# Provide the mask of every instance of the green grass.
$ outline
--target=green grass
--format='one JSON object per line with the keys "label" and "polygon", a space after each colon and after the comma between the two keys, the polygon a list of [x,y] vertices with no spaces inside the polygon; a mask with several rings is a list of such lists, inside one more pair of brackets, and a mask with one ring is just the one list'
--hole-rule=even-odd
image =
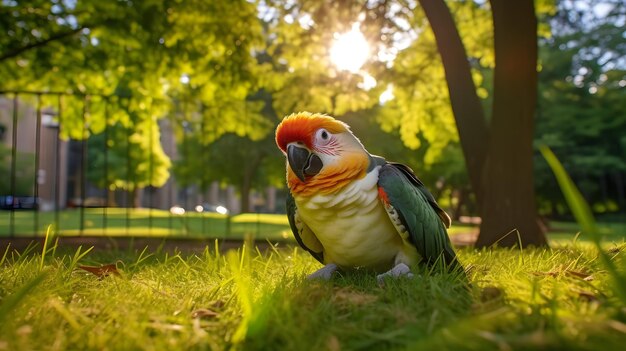
{"label": "green grass", "polygon": [[[43,236],[49,224],[55,226],[55,233],[66,236],[89,235],[108,236],[176,237],[201,238],[239,238],[254,237],[258,239],[281,240],[294,240],[285,214],[242,214],[230,217],[212,213],[188,213],[184,215],[172,215],[167,211],[151,209],[108,208],[106,212],[102,209],[85,209],[82,233],[80,229],[80,211],[76,209],[59,211],[59,223],[56,227],[54,212],[39,212],[37,235]],[[577,223],[569,222],[551,222],[548,237],[552,243],[570,242],[581,229]],[[31,211],[15,211],[14,216],[14,232],[16,236],[33,235],[35,218],[35,213]],[[599,233],[605,241],[619,241],[626,237],[626,223],[609,222],[598,224]],[[11,232],[9,211],[0,211],[0,237],[7,237]],[[449,236],[477,231],[477,225],[454,223],[449,230]],[[581,235],[577,240],[590,241],[589,235]]]}
{"label": "green grass", "polygon": [[[286,215],[260,214],[242,214],[230,217],[213,213],[188,213],[184,215],[172,215],[168,211],[152,209],[140,209],[111,208],[107,209],[84,209],[81,231],[81,214],[79,209],[72,209],[59,211],[57,223],[55,212],[14,211],[13,233],[17,236],[31,236],[35,233],[40,236],[44,236],[48,226],[53,225],[57,234],[67,236],[88,235],[109,236],[143,236],[166,237],[171,236],[201,238],[241,238],[249,236],[272,239],[291,238],[291,233]],[[11,232],[11,211],[0,211],[0,236],[9,236]],[[37,221],[38,226],[35,232],[34,226]]]}
{"label": "green grass", "polygon": [[[573,222],[554,221],[550,223],[550,229],[548,233],[550,239],[559,241],[562,240],[566,241],[571,240],[576,233],[581,232],[582,228],[578,223]],[[608,222],[598,223],[597,228],[598,234],[603,241],[618,241],[626,238],[626,218],[624,218],[624,223],[616,222]],[[591,241],[590,235],[582,234],[579,239]]]}
{"label": "green grass", "polygon": [[[330,282],[308,281],[303,277],[320,266],[302,250],[287,248],[261,253],[242,250],[221,255],[207,248],[203,254],[190,256],[140,252],[95,253],[83,251],[61,254],[50,240],[44,255],[40,246],[22,254],[8,250],[0,260],[0,350],[105,350],[243,349],[256,350],[468,349],[478,350],[515,349],[556,349],[571,350],[620,349],[626,340],[626,307],[614,294],[614,285],[592,244],[572,242],[549,249],[519,250],[504,249],[484,250],[461,249],[458,255],[468,270],[469,286],[460,276],[449,273],[437,274],[422,270],[413,280],[399,279],[379,288],[373,275],[365,273],[337,276]],[[120,274],[100,277],[79,269],[79,265],[97,265],[116,264]],[[624,261],[623,245],[610,253],[611,260],[623,273]]]}

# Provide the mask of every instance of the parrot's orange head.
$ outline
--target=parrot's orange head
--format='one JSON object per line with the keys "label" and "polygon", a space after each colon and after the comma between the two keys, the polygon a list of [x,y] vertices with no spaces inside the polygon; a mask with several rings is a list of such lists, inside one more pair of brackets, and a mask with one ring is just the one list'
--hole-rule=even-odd
{"label": "parrot's orange head", "polygon": [[305,112],[301,112],[285,117],[276,130],[276,142],[281,151],[287,156],[287,182],[290,189],[296,195],[308,196],[318,193],[331,193],[340,189],[353,180],[363,177],[369,164],[370,158],[360,142],[351,132],[348,125],[329,116]]}

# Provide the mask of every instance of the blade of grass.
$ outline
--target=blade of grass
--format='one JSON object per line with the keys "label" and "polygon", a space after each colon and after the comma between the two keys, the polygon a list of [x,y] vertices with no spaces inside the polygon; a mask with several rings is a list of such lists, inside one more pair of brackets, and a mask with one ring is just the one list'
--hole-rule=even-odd
{"label": "blade of grass", "polygon": [[601,238],[596,225],[594,217],[586,201],[553,152],[546,145],[540,145],[539,149],[543,156],[547,161],[555,176],[568,205],[577,221],[582,228],[582,231],[590,236],[596,247],[601,260],[606,267],[614,282],[616,292],[621,301],[626,304],[626,278],[619,273],[614,263],[605,251],[601,248]]}
{"label": "blade of grass", "polygon": [[46,275],[46,273],[41,273],[29,281],[16,291],[16,292],[2,300],[2,304],[0,304],[0,325],[3,325],[5,320],[9,315],[28,294],[36,287],[42,282]]}
{"label": "blade of grass", "polygon": [[0,260],[0,265],[1,267],[4,263],[7,257],[9,250],[10,252],[11,243],[8,243],[8,244],[2,257]]}
{"label": "blade of grass", "polygon": [[77,249],[70,261],[69,268],[69,272],[73,271],[76,267],[79,261],[93,250],[93,245],[83,252],[81,252],[82,250],[82,245],[77,248]]}
{"label": "blade of grass", "polygon": [[35,251],[38,246],[38,243],[31,241],[24,250],[20,253],[20,252],[16,250],[14,251],[18,257],[18,260],[22,261],[27,259],[29,258],[31,253]]}
{"label": "blade of grass", "polygon": [[43,269],[44,263],[48,248],[48,242],[49,242],[52,230],[51,231],[52,226],[50,224],[47,228],[41,256],[40,265],[40,271]]}
{"label": "blade of grass", "polygon": [[597,230],[594,217],[588,205],[567,173],[560,162],[549,148],[542,144],[539,148],[542,154],[548,163],[554,174],[565,198],[574,216],[584,232],[590,235],[595,242],[601,241],[597,234]]}

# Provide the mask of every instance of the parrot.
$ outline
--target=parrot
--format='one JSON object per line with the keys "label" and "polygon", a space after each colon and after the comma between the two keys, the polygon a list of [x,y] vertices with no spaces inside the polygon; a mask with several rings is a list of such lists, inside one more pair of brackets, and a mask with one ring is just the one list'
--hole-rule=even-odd
{"label": "parrot", "polygon": [[286,158],[286,180],[288,189],[286,203],[288,221],[297,243],[324,266],[307,277],[329,280],[336,271],[364,270],[375,272],[378,283],[383,284],[386,278],[413,277],[412,268],[421,264],[429,267],[442,260],[448,268],[458,267],[459,263],[447,233],[451,220],[424,185],[409,167],[400,163],[390,162],[381,157],[369,153],[347,124],[328,115],[305,112],[298,112],[284,117],[276,129],[275,140],[278,147]]}

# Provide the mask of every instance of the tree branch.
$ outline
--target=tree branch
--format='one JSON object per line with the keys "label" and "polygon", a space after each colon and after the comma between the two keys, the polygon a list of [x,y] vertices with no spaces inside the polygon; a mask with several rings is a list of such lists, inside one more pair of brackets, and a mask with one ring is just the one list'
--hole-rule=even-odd
{"label": "tree branch", "polygon": [[13,58],[29,50],[44,46],[51,42],[60,40],[74,35],[79,32],[88,27],[89,26],[82,26],[68,31],[57,33],[46,39],[29,44],[22,47],[17,48],[4,53],[0,57],[0,62]]}

